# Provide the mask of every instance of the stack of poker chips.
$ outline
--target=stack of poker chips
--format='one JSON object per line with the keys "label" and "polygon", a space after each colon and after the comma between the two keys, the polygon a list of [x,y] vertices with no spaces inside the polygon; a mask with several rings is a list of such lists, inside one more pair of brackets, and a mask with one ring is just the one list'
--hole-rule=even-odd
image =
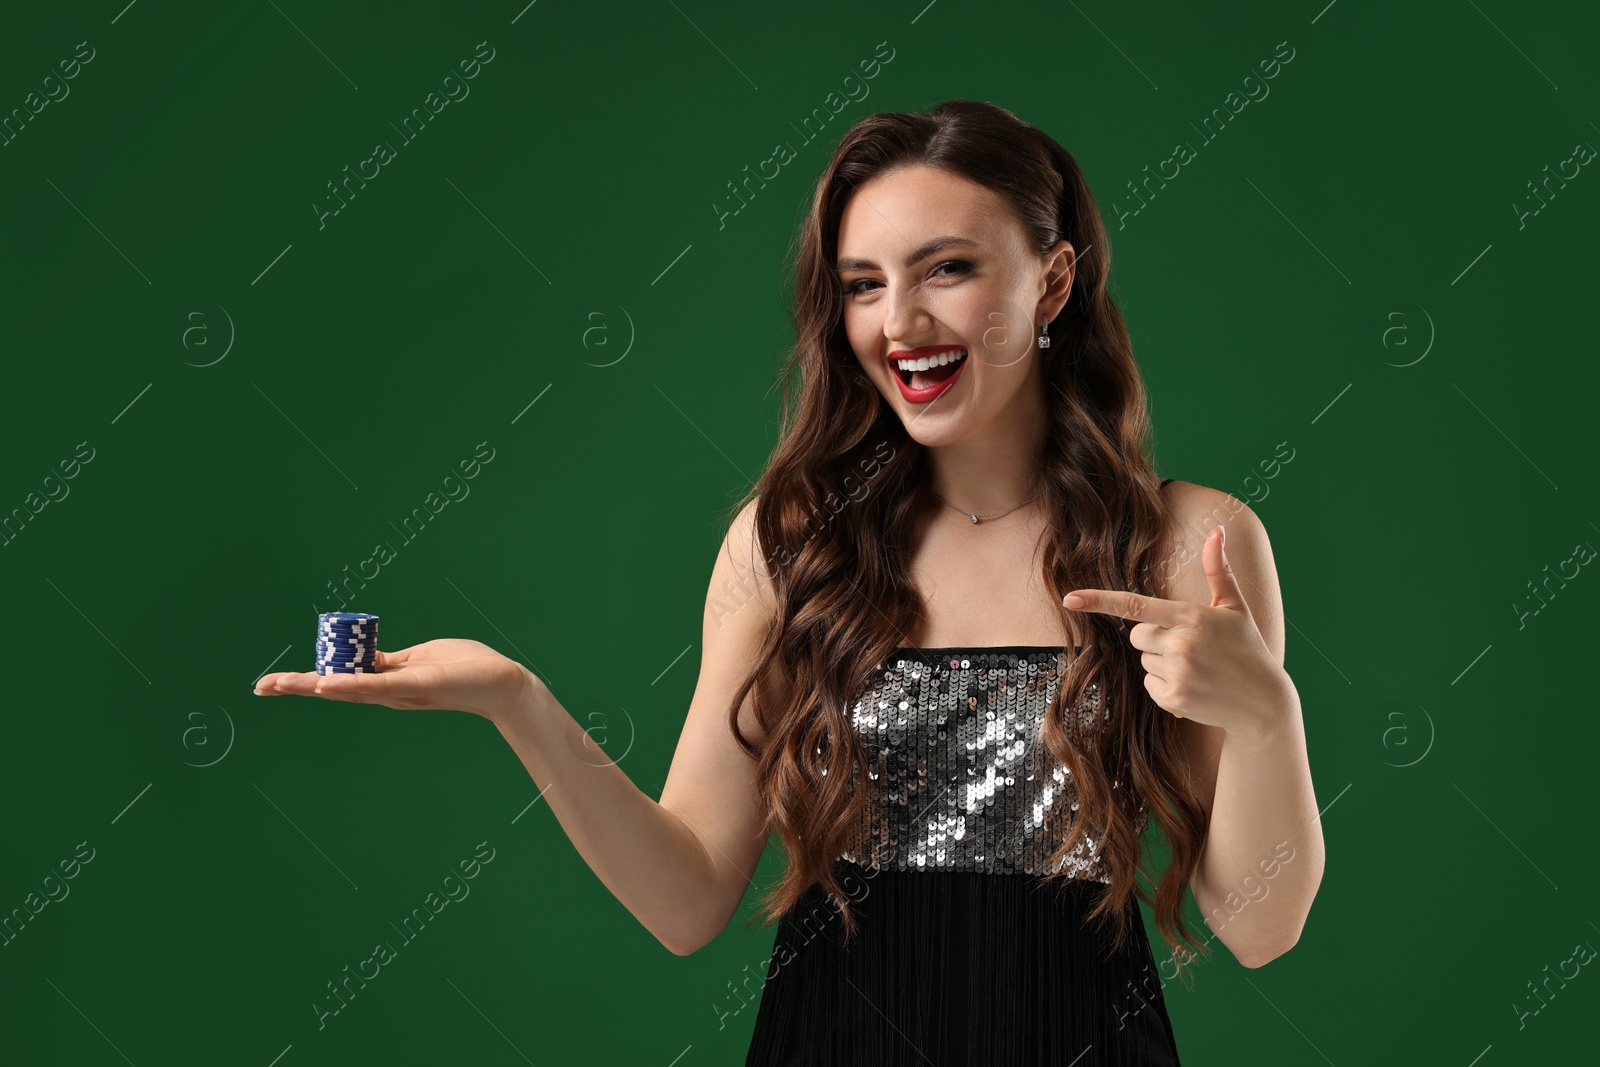
{"label": "stack of poker chips", "polygon": [[348,612],[330,612],[319,615],[316,655],[316,669],[318,674],[343,673],[377,673],[376,659],[379,617],[371,614]]}

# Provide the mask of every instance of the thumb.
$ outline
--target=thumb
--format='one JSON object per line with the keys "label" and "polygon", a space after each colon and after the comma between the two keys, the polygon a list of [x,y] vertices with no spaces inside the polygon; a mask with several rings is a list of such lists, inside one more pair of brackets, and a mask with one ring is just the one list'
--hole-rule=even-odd
{"label": "thumb", "polygon": [[1250,610],[1227,559],[1225,548],[1225,528],[1219,524],[1208,536],[1202,552],[1203,564],[1212,598],[1212,606],[1234,610],[1250,617]]}

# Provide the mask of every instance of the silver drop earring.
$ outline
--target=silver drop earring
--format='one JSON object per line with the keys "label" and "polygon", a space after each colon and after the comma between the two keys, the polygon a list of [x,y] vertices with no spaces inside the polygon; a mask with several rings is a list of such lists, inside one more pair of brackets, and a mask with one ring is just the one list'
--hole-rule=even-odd
{"label": "silver drop earring", "polygon": [[1048,332],[1049,319],[1045,318],[1044,324],[1041,328],[1041,332],[1037,340],[1038,348],[1047,350],[1050,346],[1050,339]]}

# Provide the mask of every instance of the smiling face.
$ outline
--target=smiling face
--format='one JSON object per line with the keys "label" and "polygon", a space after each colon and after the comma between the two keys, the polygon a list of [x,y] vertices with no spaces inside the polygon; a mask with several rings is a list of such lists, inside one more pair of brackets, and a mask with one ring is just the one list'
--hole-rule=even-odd
{"label": "smiling face", "polygon": [[[1023,416],[1031,424],[1042,405],[1038,335],[1046,314],[1053,318],[1065,304],[1071,283],[1073,254],[1070,243],[1061,240],[1045,257],[1031,251],[1025,230],[998,193],[953,173],[925,165],[912,165],[884,174],[861,186],[848,200],[840,220],[838,245],[845,331],[858,361],[915,440],[930,446],[945,444]],[[927,370],[904,371],[900,359],[928,359]]]}

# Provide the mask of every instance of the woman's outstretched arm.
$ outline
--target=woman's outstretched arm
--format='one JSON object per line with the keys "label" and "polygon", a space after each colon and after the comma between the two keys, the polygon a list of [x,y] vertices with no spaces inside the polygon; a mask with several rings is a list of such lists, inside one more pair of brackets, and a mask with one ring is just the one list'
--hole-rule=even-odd
{"label": "woman's outstretched arm", "polygon": [[[736,518],[719,553],[708,592],[700,676],[660,802],[650,798],[593,741],[542,680],[520,665],[476,641],[437,640],[392,653],[380,653],[377,674],[267,674],[255,684],[260,695],[299,694],[406,709],[436,708],[471,711],[491,720],[514,750],[577,851],[617,899],[669,950],[682,956],[696,951],[723,930],[742,899],[766,843],[766,819],[754,787],[754,762],[738,748],[728,728],[727,710],[765,632],[773,602],[764,577],[750,570],[750,508]],[[740,713],[748,735],[758,740],[748,699]],[[729,589],[748,590],[743,603],[730,604]]]}
{"label": "woman's outstretched arm", "polygon": [[[716,937],[737,907],[765,840],[744,829],[750,821],[739,808],[750,803],[737,772],[718,783],[705,782],[686,784],[712,803],[711,813],[700,816],[697,827],[675,811],[645,794],[617,764],[613,764],[547,687],[535,683],[525,699],[495,718],[497,728],[521,761],[572,844],[613,895],[671,952],[686,956]],[[691,758],[679,776],[686,782],[705,774],[726,774],[708,760]],[[704,841],[743,836],[755,847],[730,846],[736,858],[715,855]]]}
{"label": "woman's outstretched arm", "polygon": [[[754,762],[736,745],[727,724],[733,695],[752,663],[775,605],[765,573],[752,565],[752,507],[735,517],[717,557],[706,598],[700,675],[660,801],[650,800],[592,741],[544,684],[531,686],[528,696],[495,720],[498,728],[530,773],[565,832],[599,878],[635,917],[672,952],[687,956],[721,933],[740,904],[767,842],[766,820],[754,783]],[[740,716],[748,737],[759,739],[748,698]]]}

